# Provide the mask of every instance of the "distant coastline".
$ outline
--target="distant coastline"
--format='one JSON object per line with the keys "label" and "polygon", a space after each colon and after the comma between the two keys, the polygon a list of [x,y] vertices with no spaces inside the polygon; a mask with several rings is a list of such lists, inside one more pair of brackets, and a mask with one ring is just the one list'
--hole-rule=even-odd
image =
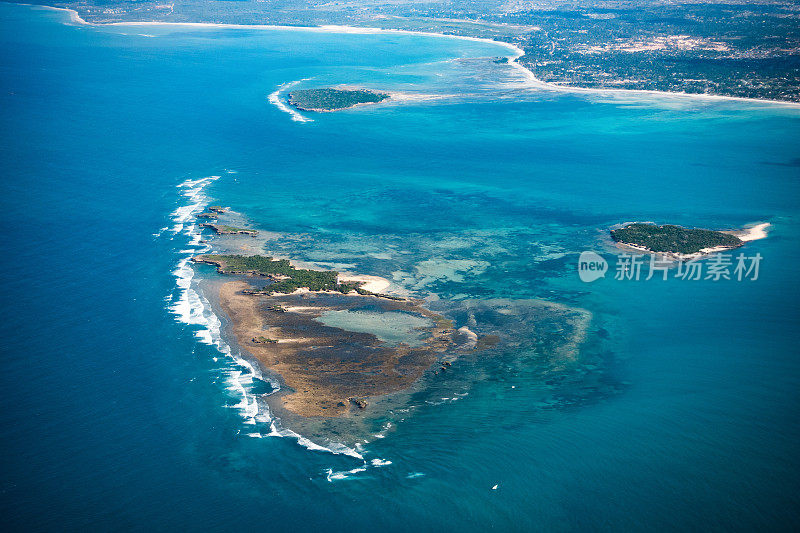
{"label": "distant coastline", "polygon": [[[71,22],[82,25],[99,26],[150,26],[211,27],[237,29],[286,30],[350,34],[396,34],[456,39],[493,44],[504,47],[514,54],[507,56],[509,65],[520,72],[528,82],[527,87],[553,91],[592,94],[655,96],[661,98],[684,98],[715,101],[739,101],[744,103],[765,104],[800,109],[800,102],[753,98],[734,96],[636,89],[576,87],[551,83],[538,79],[533,72],[518,61],[525,53],[523,49],[511,43],[487,38],[419,31],[335,25],[305,26],[258,25],[199,22],[168,22],[156,21],[144,22],[140,21],[99,23],[85,21],[74,9],[32,4],[16,4],[51,10],[63,11],[69,14]],[[301,120],[297,121],[309,121],[310,119]]]}

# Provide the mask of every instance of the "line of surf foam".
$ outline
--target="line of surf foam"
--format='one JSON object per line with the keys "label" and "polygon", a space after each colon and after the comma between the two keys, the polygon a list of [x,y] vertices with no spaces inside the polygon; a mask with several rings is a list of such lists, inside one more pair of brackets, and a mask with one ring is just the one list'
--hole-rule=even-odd
{"label": "line of surf foam", "polygon": [[188,179],[178,185],[182,196],[186,199],[186,203],[177,207],[171,214],[173,225],[170,231],[172,240],[181,235],[188,237],[187,248],[180,251],[183,255],[172,272],[176,279],[176,291],[169,300],[168,309],[180,323],[198,327],[193,333],[200,343],[214,347],[224,356],[236,363],[236,367],[225,370],[227,390],[240,400],[231,407],[238,410],[247,424],[256,424],[255,416],[259,414],[258,404],[254,395],[248,393],[248,387],[253,385],[253,378],[263,378],[255,367],[232,351],[230,346],[222,339],[222,322],[214,312],[206,298],[192,286],[195,272],[190,262],[193,255],[210,251],[210,245],[202,242],[202,236],[196,216],[204,210],[209,200],[204,190],[221,176],[210,176],[199,179]]}
{"label": "line of surf foam", "polygon": [[286,105],[281,98],[281,93],[295,86],[303,80],[296,80],[279,85],[278,89],[269,95],[268,99],[271,104],[276,106],[280,110],[290,115],[293,121],[300,122],[313,122],[313,119],[306,117],[296,110],[287,105]]}
{"label": "line of surf foam", "polygon": [[278,421],[273,418],[266,419],[260,415],[255,418],[259,422],[269,422],[269,431],[265,433],[259,432],[251,432],[246,434],[247,437],[258,438],[264,438],[273,437],[294,439],[301,446],[309,450],[331,453],[337,455],[345,455],[360,460],[364,460],[363,456],[356,450],[341,444],[334,443],[326,447],[318,444],[303,436],[289,429],[281,428]]}
{"label": "line of surf foam", "polygon": [[179,322],[197,327],[193,334],[200,343],[215,347],[220,354],[234,364],[224,370],[226,388],[238,401],[230,407],[238,411],[246,425],[264,425],[269,428],[266,434],[256,431],[244,434],[250,437],[274,436],[294,439],[301,446],[310,450],[350,456],[362,460],[363,456],[354,449],[338,443],[322,446],[291,430],[280,427],[278,420],[272,417],[265,402],[259,402],[258,396],[251,392],[256,379],[270,383],[274,393],[280,389],[280,383],[266,376],[238,350],[234,350],[223,338],[221,320],[215,313],[209,301],[193,285],[195,274],[190,257],[211,251],[211,245],[202,241],[201,229],[196,216],[203,212],[210,201],[205,191],[207,187],[220,178],[220,176],[210,176],[199,179],[188,179],[177,186],[186,202],[171,213],[172,227],[168,229],[171,240],[181,236],[188,237],[187,247],[179,252],[183,254],[172,273],[176,279],[176,292],[168,298],[168,309]]}
{"label": "line of surf foam", "polygon": [[[213,346],[223,355],[235,363],[235,368],[225,369],[227,390],[240,399],[232,407],[240,412],[246,424],[256,424],[260,410],[256,397],[248,391],[256,379],[267,381],[277,390],[278,384],[266,379],[256,367],[233,350],[224,340],[222,334],[222,321],[214,312],[208,300],[193,287],[195,272],[190,260],[192,256],[212,250],[208,243],[202,242],[202,234],[196,216],[203,211],[210,200],[204,190],[221,176],[209,176],[201,179],[188,179],[178,185],[182,195],[188,202],[178,207],[171,214],[173,225],[171,229],[172,239],[181,234],[189,238],[188,248],[181,250],[182,256],[172,273],[175,277],[177,292],[170,300],[169,310],[179,322],[198,327],[194,333],[199,342],[206,345]],[[261,413],[261,420],[271,421],[268,413]]]}
{"label": "line of surf foam", "polygon": [[331,468],[325,469],[326,478],[328,482],[340,481],[353,478],[358,474],[365,472],[370,468],[379,468],[392,465],[393,461],[377,458],[368,461],[364,460],[364,462],[361,466],[348,470],[336,471]]}

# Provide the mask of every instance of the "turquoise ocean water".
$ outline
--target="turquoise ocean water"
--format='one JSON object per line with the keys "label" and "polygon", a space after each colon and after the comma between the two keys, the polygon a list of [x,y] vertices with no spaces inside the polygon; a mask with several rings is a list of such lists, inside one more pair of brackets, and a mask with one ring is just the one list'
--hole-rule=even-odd
{"label": "turquoise ocean water", "polygon": [[[0,4],[0,153],[4,242],[2,391],[2,519],[7,530],[276,530],[567,531],[664,529],[797,530],[800,498],[798,300],[800,168],[800,112],[795,108],[732,101],[564,93],[525,89],[517,71],[492,59],[510,52],[496,44],[425,36],[162,26],[91,26],[70,24],[65,12]],[[246,241],[296,259],[389,278],[396,289],[426,297],[461,325],[500,332],[508,342],[489,356],[469,355],[454,363],[450,375],[413,393],[367,443],[333,453],[289,436],[255,400],[270,388],[224,351],[237,352],[214,308],[212,269],[185,267],[186,257],[204,248],[192,216],[207,203],[229,205],[275,239]],[[770,221],[770,236],[744,248],[764,256],[758,281],[598,281],[585,285],[576,276],[577,254],[587,249],[614,256],[605,236],[610,225],[642,219],[720,229]],[[303,87],[349,84],[430,95],[423,101],[308,116],[304,123],[270,102],[270,95],[294,82]],[[580,347],[569,344],[568,327],[557,314],[532,319],[544,300],[579,312],[588,324]]]}

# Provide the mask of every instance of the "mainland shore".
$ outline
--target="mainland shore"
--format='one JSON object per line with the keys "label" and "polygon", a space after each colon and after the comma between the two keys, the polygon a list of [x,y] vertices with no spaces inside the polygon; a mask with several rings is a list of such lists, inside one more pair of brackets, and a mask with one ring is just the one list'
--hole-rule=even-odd
{"label": "mainland shore", "polygon": [[[87,22],[73,9],[38,5],[34,7],[67,12],[72,23],[84,25],[101,26],[175,26],[179,27],[278,30],[283,30],[351,34],[386,34],[414,35],[439,38],[457,39],[478,42],[489,43],[503,47],[512,52],[507,56],[509,65],[521,73],[526,82],[521,88],[532,88],[560,92],[615,95],[653,96],[663,98],[683,98],[714,101],[738,101],[746,103],[776,105],[795,108],[800,108],[800,102],[795,102],[721,95],[634,89],[577,87],[545,82],[537,78],[533,72],[517,61],[526,54],[523,49],[511,43],[485,38],[420,31],[401,30],[384,28],[331,25],[308,26],[253,25],[194,22],[164,22],[160,21],[142,22],[138,21],[126,22],[96,23]],[[301,120],[295,117],[294,120],[301,122],[310,121],[310,119]]]}

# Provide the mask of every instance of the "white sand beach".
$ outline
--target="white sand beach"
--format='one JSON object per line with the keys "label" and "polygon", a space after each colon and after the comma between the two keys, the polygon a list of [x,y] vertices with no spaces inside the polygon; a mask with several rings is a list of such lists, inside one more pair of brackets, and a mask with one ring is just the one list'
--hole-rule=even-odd
{"label": "white sand beach", "polygon": [[762,239],[767,237],[767,229],[772,225],[769,223],[759,223],[740,230],[734,231],[726,231],[723,233],[728,233],[737,237],[741,240],[745,242]]}
{"label": "white sand beach", "polygon": [[377,276],[340,273],[338,277],[339,282],[355,281],[362,282],[361,288],[370,292],[377,293],[383,293],[391,285],[390,281],[384,278]]}

